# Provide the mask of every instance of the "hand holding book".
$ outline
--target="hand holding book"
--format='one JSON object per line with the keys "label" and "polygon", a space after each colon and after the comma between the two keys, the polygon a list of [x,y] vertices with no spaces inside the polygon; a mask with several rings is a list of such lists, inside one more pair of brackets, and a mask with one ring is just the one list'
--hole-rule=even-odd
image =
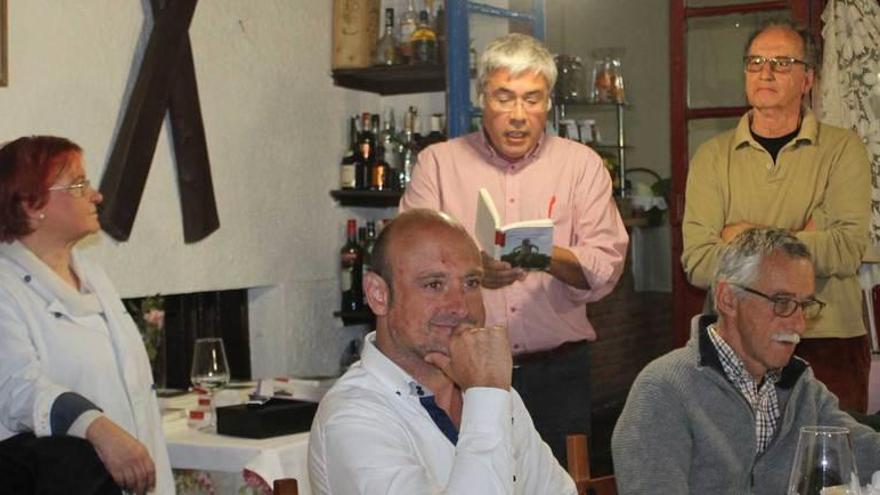
{"label": "hand holding book", "polygon": [[483,287],[490,289],[497,289],[511,284],[516,281],[520,281],[524,280],[528,272],[518,267],[513,267],[507,262],[494,259],[483,251],[482,257],[484,272],[482,282]]}

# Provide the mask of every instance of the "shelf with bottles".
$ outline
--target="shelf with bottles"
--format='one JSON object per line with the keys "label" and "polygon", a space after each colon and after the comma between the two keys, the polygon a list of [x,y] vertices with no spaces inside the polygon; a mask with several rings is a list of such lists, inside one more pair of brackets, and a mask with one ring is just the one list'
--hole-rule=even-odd
{"label": "shelf with bottles", "polygon": [[[626,152],[634,148],[626,140],[624,113],[632,107],[628,102],[584,100],[580,101],[566,101],[562,98],[558,98],[558,102],[554,106],[552,114],[552,123],[560,136],[582,142],[594,149],[602,155],[604,151],[613,153],[616,164],[613,171],[615,184],[614,191],[616,197],[627,197],[627,192],[624,186],[627,167]],[[597,128],[595,119],[573,119],[570,114],[575,113],[580,115],[606,111],[614,110],[613,125],[616,129],[613,143],[603,140]]]}
{"label": "shelf with bottles", "polygon": [[333,316],[343,319],[343,325],[368,324],[373,322],[375,318],[367,303],[363,287],[364,276],[369,269],[373,248],[376,242],[380,230],[385,222],[367,221],[365,226],[358,227],[356,219],[348,219],[346,223],[346,241],[339,251],[340,259],[340,278],[341,302],[339,310],[333,312]]}
{"label": "shelf with bottles", "polygon": [[349,121],[349,145],[340,164],[340,177],[339,188],[331,191],[331,195],[341,206],[361,206],[382,208],[396,207],[409,180],[418,153],[427,145],[446,140],[442,130],[442,114],[432,114],[430,118],[430,133],[424,136],[420,134],[421,125],[416,107],[410,106],[404,116],[403,132],[397,133],[393,109],[387,109],[383,120],[379,115],[365,112],[360,116],[352,116]]}
{"label": "shelf with bottles", "polygon": [[442,2],[435,11],[431,0],[424,10],[416,10],[415,1],[411,0],[399,18],[399,24],[395,24],[394,8],[385,8],[384,28],[379,39],[358,40],[359,48],[373,54],[370,67],[362,57],[359,64],[347,64],[342,68],[336,64],[332,73],[336,86],[386,95],[446,91],[446,72],[443,53],[445,49],[445,16]]}

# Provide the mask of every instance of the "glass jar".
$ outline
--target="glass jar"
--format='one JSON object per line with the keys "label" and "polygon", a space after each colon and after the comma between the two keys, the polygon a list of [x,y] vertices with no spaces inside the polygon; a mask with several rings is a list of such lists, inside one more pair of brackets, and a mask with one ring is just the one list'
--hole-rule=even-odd
{"label": "glass jar", "polygon": [[555,95],[557,102],[565,103],[584,102],[588,100],[585,70],[581,60],[578,56],[561,54],[555,57],[558,74]]}
{"label": "glass jar", "polygon": [[619,49],[604,48],[593,50],[594,61],[592,81],[593,81],[590,97],[594,103],[625,103],[625,93],[621,59],[623,50]]}

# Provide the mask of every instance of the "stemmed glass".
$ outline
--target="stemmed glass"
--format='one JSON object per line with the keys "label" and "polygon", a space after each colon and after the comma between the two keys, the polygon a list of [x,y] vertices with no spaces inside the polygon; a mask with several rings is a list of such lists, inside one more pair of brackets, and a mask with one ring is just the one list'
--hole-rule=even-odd
{"label": "stemmed glass", "polygon": [[207,391],[211,400],[211,427],[216,426],[216,410],[213,397],[215,390],[225,386],[230,381],[230,374],[222,338],[200,338],[195,341],[194,352],[190,377],[193,385]]}
{"label": "stemmed glass", "polygon": [[861,495],[861,489],[853,452],[850,434],[848,428],[825,426],[809,426],[800,428],[798,445],[789,480],[788,495],[816,495],[830,493],[845,495]]}

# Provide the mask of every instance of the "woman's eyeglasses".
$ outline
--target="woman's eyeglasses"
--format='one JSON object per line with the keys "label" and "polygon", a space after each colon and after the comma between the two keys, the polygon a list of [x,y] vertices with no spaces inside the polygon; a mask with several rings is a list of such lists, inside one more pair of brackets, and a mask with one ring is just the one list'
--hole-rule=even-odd
{"label": "woman's eyeglasses", "polygon": [[68,185],[59,185],[53,186],[48,189],[50,191],[65,191],[72,195],[76,197],[83,197],[86,191],[90,186],[90,181],[87,179],[83,179]]}

